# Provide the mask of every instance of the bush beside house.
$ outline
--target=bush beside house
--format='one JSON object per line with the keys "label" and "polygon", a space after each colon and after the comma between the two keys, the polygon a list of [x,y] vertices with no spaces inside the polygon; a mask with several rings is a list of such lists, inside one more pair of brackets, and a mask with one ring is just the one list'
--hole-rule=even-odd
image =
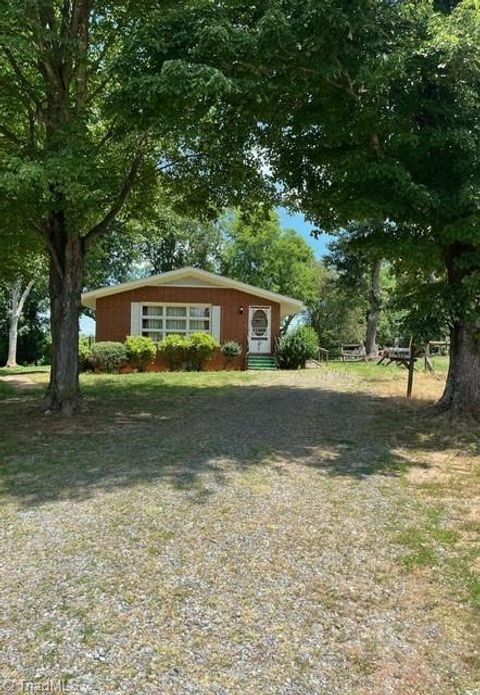
{"label": "bush beside house", "polygon": [[223,344],[221,348],[223,356],[229,361],[234,359],[242,354],[242,349],[238,342],[234,341],[228,341]]}
{"label": "bush beside house", "polygon": [[[125,343],[109,341],[95,343],[91,346],[88,337],[81,336],[79,342],[79,362],[81,371],[95,370],[99,372],[114,373],[126,370],[146,371],[150,368],[165,368],[170,371],[201,371],[205,365],[215,354],[224,360],[223,367],[228,369],[229,365],[242,354],[242,347],[235,341],[229,341],[221,345],[207,333],[198,332],[187,336],[175,334],[169,335],[157,345],[151,338],[140,336],[127,336]],[[316,332],[310,326],[302,326],[290,331],[280,339],[277,351],[278,366],[283,369],[305,368],[307,360],[318,357],[319,344]],[[215,368],[222,369],[222,364],[215,364]]]}
{"label": "bush beside house", "polygon": [[178,371],[183,369],[187,369],[195,371],[200,371],[208,360],[211,359],[215,351],[220,348],[219,343],[209,335],[205,333],[198,332],[187,336],[174,335],[168,336],[158,344],[158,352],[161,357],[170,371]]}
{"label": "bush beside house", "polygon": [[79,339],[79,367],[81,372],[90,371],[112,373],[138,371],[200,371],[205,368],[206,363],[214,359],[212,366],[214,370],[230,369],[233,363],[237,369],[240,365],[238,361],[242,354],[242,347],[235,341],[229,341],[221,344],[207,333],[197,332],[188,336],[173,334],[168,336],[158,344],[148,337],[140,336],[127,336],[125,342],[103,341],[92,343],[92,339],[82,334]]}
{"label": "bush beside house", "polygon": [[278,347],[278,362],[280,367],[284,369],[292,369],[305,368],[306,362],[310,359],[314,359],[318,356],[319,346],[318,337],[314,329],[308,326],[300,326],[290,331],[280,339]]}
{"label": "bush beside house", "polygon": [[150,337],[138,336],[127,336],[125,343],[125,347],[128,361],[133,368],[140,372],[146,371],[148,365],[154,361],[157,353],[157,347],[155,343]]}
{"label": "bush beside house", "polygon": [[[126,370],[146,371],[150,368],[165,368],[169,371],[201,371],[214,356],[224,360],[214,367],[219,369],[226,368],[242,355],[242,347],[235,341],[229,341],[221,345],[207,333],[198,332],[187,336],[175,334],[169,335],[157,345],[151,338],[140,336],[128,336],[124,343],[108,341],[91,344],[87,336],[81,336],[79,342],[79,363],[81,371],[93,370],[99,372],[114,373]],[[308,360],[318,356],[319,344],[316,332],[309,326],[302,326],[290,331],[280,339],[277,351],[278,366],[283,369],[293,369],[304,368]]]}
{"label": "bush beside house", "polygon": [[178,371],[182,370],[201,371],[207,361],[211,359],[216,352],[220,352],[220,344],[208,334],[199,332],[186,336],[174,334],[167,337],[157,345],[151,338],[140,336],[128,336],[124,343],[109,341],[95,343],[91,345],[89,339],[85,336],[80,336],[79,343],[79,367],[82,372],[93,370],[97,372],[115,373],[121,371],[128,371],[135,370],[140,372],[147,371],[150,366],[154,366],[158,355],[162,366],[170,371]]}
{"label": "bush beside house", "polygon": [[97,371],[109,373],[115,373],[119,371],[121,367],[127,363],[127,353],[125,345],[119,342],[106,341],[95,343],[91,349],[91,359],[92,367]]}
{"label": "bush beside house", "polygon": [[165,363],[166,366],[169,371],[181,371],[186,361],[186,341],[184,337],[179,335],[170,335],[160,342],[158,346],[158,353]]}
{"label": "bush beside house", "polygon": [[187,345],[187,356],[188,368],[194,371],[201,371],[205,363],[212,358],[216,350],[220,348],[220,343],[211,336],[205,333],[198,332],[192,334],[186,339]]}

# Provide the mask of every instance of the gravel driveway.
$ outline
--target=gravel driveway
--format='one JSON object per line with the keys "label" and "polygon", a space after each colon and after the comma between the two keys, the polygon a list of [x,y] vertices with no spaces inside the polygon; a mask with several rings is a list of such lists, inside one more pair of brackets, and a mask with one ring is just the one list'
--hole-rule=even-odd
{"label": "gravel driveway", "polygon": [[[29,685],[91,695],[226,694],[324,695],[480,694],[478,617],[459,580],[449,573],[450,556],[457,556],[459,524],[465,521],[465,504],[474,515],[474,498],[443,494],[441,502],[424,494],[427,484],[440,484],[442,460],[461,462],[466,476],[478,475],[478,449],[458,435],[453,443],[419,412],[419,405],[392,400],[343,372],[321,370],[298,374],[260,374],[243,382],[203,389],[172,387],[168,393],[142,392],[141,382],[122,395],[122,382],[112,380],[112,400],[94,405],[92,413],[71,424],[40,419],[29,395],[0,403],[0,414],[10,429],[10,440],[0,445],[4,486],[2,508],[0,692],[28,692]],[[414,528],[431,543],[432,561],[408,561],[423,556],[424,544],[415,545]]]}

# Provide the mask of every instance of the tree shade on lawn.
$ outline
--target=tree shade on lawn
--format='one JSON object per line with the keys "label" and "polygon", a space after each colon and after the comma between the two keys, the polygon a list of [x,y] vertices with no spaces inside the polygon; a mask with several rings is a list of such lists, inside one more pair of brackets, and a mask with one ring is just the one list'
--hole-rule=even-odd
{"label": "tree shade on lawn", "polygon": [[[307,64],[307,52],[313,44],[318,13],[313,9],[282,14],[283,43],[301,46],[283,84],[277,90],[285,107],[284,118],[278,113],[262,134],[264,144],[270,150],[273,174],[298,196],[307,216],[333,231],[351,219],[389,219],[396,222],[388,236],[379,241],[379,254],[392,260],[407,259],[413,270],[432,265],[438,291],[435,300],[440,310],[447,311],[451,334],[451,363],[446,388],[437,408],[459,414],[480,416],[479,298],[480,294],[480,217],[477,204],[480,191],[479,129],[480,97],[480,70],[477,59],[480,34],[480,6],[468,1],[436,12],[430,3],[399,4],[377,2],[378,18],[362,12],[357,26],[353,14],[344,18],[343,31],[351,37],[350,43],[340,40],[330,59],[337,64],[330,77],[320,80],[321,67],[312,53]],[[299,101],[299,90],[311,95],[308,100]],[[372,21],[375,30],[367,34]]]}
{"label": "tree shade on lawn", "polygon": [[89,0],[65,3],[44,0],[26,5],[22,1],[11,0],[3,10],[0,22],[0,69],[8,86],[0,96],[0,156],[2,167],[0,186],[4,206],[11,215],[13,210],[22,228],[34,230],[47,249],[49,260],[49,286],[52,344],[52,367],[46,407],[70,414],[81,404],[78,377],[78,324],[85,253],[94,240],[104,234],[127,200],[146,163],[146,134],[116,132],[115,119],[106,117],[104,107],[112,88],[111,55],[118,49],[122,39],[117,25],[123,14],[128,26],[127,3],[119,3],[116,13],[107,2],[101,11],[92,9],[93,3]]}
{"label": "tree shade on lawn", "polygon": [[[182,88],[182,80],[170,50],[170,31],[188,27],[189,2],[162,6],[164,25],[156,25],[156,45],[165,47],[154,83],[148,87],[148,74],[134,103],[118,91],[122,81],[122,67],[142,80],[142,64],[122,62],[122,56],[137,26],[153,27],[150,15],[156,8],[151,4],[115,0],[95,3],[90,0],[40,0],[34,3],[8,0],[0,18],[0,72],[3,81],[0,96],[0,190],[3,208],[16,217],[19,227],[33,229],[45,245],[49,258],[49,286],[52,344],[52,371],[45,408],[71,414],[82,405],[78,377],[78,343],[80,303],[86,254],[93,243],[109,232],[115,220],[128,218],[151,203],[157,182],[168,171],[169,190],[181,206],[211,214],[217,205],[235,203],[262,184],[259,174],[241,147],[235,147],[235,137],[229,137],[228,155],[222,165],[222,154],[210,125],[209,112],[225,85],[207,65],[196,71],[195,88],[189,83],[191,110],[176,112],[168,96]],[[142,104],[151,88],[164,94],[162,107],[144,119]],[[202,150],[195,146],[195,131],[203,130]],[[193,177],[186,163],[195,160],[197,168]],[[207,147],[208,132],[213,151]],[[189,141],[181,137],[188,129]]]}
{"label": "tree shade on lawn", "polygon": [[[439,310],[447,312],[451,335],[451,366],[445,391],[438,408],[480,418],[480,300],[480,215],[478,205],[480,190],[480,69],[477,56],[480,39],[480,8],[477,1],[396,3],[386,0],[369,3],[357,2],[299,3],[295,0],[275,0],[266,6],[225,4],[192,22],[192,37],[185,72],[192,71],[192,64],[215,66],[229,85],[222,110],[216,113],[219,131],[236,125],[250,128],[257,152],[262,153],[263,170],[279,184],[292,209],[300,209],[320,227],[334,232],[352,220],[392,220],[390,235],[382,240],[378,255],[392,259],[409,259],[412,269],[419,272],[425,263],[434,268]],[[154,65],[160,54],[152,41],[142,55],[146,43],[138,44],[137,58]]]}

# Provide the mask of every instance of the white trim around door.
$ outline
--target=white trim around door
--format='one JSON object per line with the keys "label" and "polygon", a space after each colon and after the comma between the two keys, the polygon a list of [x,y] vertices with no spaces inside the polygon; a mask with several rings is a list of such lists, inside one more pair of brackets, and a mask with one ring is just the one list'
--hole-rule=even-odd
{"label": "white trim around door", "polygon": [[248,350],[250,354],[271,354],[272,342],[271,317],[271,306],[249,306],[248,323]]}

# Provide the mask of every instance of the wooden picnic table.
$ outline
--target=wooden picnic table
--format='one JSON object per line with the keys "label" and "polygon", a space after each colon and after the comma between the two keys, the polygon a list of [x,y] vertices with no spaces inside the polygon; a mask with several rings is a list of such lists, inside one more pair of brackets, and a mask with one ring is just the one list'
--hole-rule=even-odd
{"label": "wooden picnic table", "polygon": [[341,345],[341,358],[343,362],[348,361],[366,361],[366,355],[365,346],[362,344],[351,344],[349,345]]}

